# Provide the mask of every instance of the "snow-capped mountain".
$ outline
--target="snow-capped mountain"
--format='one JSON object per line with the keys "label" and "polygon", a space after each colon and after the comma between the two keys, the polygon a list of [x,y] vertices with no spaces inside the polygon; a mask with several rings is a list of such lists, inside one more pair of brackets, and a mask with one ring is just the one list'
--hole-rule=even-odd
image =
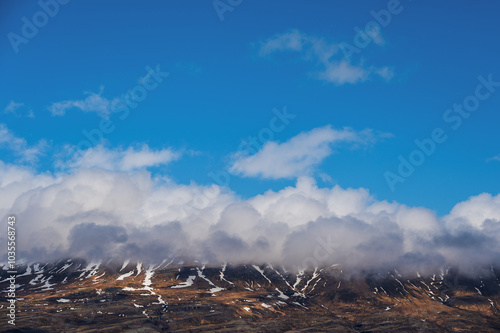
{"label": "snow-capped mountain", "polygon": [[[208,265],[195,261],[186,262],[176,257],[152,264],[128,260],[121,262],[114,260],[92,262],[71,258],[52,263],[32,263],[19,266],[15,282],[17,302],[16,329],[29,332],[89,332],[232,331],[242,331],[373,332],[402,331],[406,332],[449,331],[491,332],[500,329],[500,269],[492,267],[480,276],[464,276],[452,268],[430,275],[416,273],[404,276],[396,270],[362,275],[347,275],[339,265],[296,272],[269,264],[259,265]],[[10,284],[9,275],[4,265],[0,275],[1,302],[0,311],[3,318],[7,315],[6,292]]]}

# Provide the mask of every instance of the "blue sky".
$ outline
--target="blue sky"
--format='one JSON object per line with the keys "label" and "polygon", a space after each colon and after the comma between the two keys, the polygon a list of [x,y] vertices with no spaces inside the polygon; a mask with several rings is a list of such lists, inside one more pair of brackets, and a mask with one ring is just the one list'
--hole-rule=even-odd
{"label": "blue sky", "polygon": [[[80,165],[126,171],[145,168],[158,177],[167,177],[178,184],[217,184],[210,175],[223,173],[229,187],[243,198],[293,185],[300,176],[314,177],[320,187],[366,188],[377,199],[430,208],[443,216],[458,202],[483,192],[497,194],[500,184],[500,130],[500,87],[479,87],[484,100],[459,124],[444,115],[456,103],[473,102],[477,88],[485,80],[500,82],[498,13],[500,6],[496,1],[454,1],[453,5],[428,1],[313,2],[303,1],[197,1],[103,2],[74,0],[58,6],[57,12],[39,25],[37,33],[25,39],[26,21],[44,20],[39,2],[3,1],[0,5],[0,118],[0,159],[4,164],[23,165],[39,173],[55,174],[73,171],[60,163],[87,137],[81,131],[99,130],[103,135],[87,150],[72,158]],[[429,139],[437,127],[448,137],[402,182],[387,184],[387,171],[398,177],[399,155],[408,160],[417,147],[414,141]],[[126,116],[109,105],[134,89],[140,92],[145,81],[155,86]],[[371,42],[346,58],[345,45],[356,47],[357,28],[361,29]],[[365,26],[374,19],[372,12],[387,11],[389,6],[394,12],[384,25]],[[258,139],[257,149],[240,149],[247,137],[257,137],[272,134],[270,142]],[[292,116],[276,132],[273,119],[285,111]],[[99,126],[106,119],[113,129],[104,134]],[[159,82],[149,71],[161,71]],[[25,38],[21,44],[12,38]]]}

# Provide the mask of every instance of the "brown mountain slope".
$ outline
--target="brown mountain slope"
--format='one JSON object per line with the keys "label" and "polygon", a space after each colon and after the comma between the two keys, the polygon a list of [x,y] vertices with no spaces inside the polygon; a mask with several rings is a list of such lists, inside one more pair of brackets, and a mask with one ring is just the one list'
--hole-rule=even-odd
{"label": "brown mountain slope", "polygon": [[264,332],[500,332],[500,288],[499,275],[492,266],[488,276],[467,278],[451,270],[439,274],[423,277],[416,272],[413,276],[403,277],[396,271],[374,274],[361,278],[347,278],[338,267],[322,268],[297,274],[269,265],[248,265],[209,267],[196,263],[188,265],[165,261],[159,265],[147,265],[125,262],[122,266],[111,263],[87,263],[83,260],[70,259],[53,264],[23,266],[18,277],[16,326],[7,325],[7,303],[5,291],[8,287],[7,274],[2,270],[0,287],[3,292],[0,299],[0,314],[3,319],[2,332],[157,332],[165,331],[188,332],[212,331],[217,332],[251,331]]}

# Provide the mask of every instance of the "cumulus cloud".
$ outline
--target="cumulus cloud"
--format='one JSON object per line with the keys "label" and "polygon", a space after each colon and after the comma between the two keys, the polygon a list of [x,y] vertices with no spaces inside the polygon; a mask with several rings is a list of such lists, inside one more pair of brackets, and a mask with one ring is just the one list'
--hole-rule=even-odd
{"label": "cumulus cloud", "polygon": [[[76,168],[98,168],[106,170],[125,171],[131,171],[149,167],[154,167],[168,164],[173,161],[177,160],[181,157],[181,153],[170,148],[160,149],[157,150],[151,149],[145,144],[140,147],[129,147],[126,149],[121,148],[113,149],[108,149],[103,145],[99,145],[95,147],[79,152],[71,163],[71,167]],[[63,162],[58,163],[62,165]]]}
{"label": "cumulus cloud", "polygon": [[16,116],[17,117],[24,117],[33,118],[34,114],[32,110],[27,108],[26,108],[24,103],[18,103],[12,100],[11,100],[8,105],[4,108],[4,114],[12,114]]}
{"label": "cumulus cloud", "polygon": [[17,136],[4,124],[0,124],[0,149],[5,149],[11,151],[13,154],[18,156],[21,162],[33,163],[37,161],[40,155],[42,155],[47,146],[46,140],[41,140],[35,145],[29,145],[25,139]]}
{"label": "cumulus cloud", "polygon": [[[121,172],[98,169],[79,169],[70,174],[39,174],[28,168],[0,163],[0,218],[5,220],[7,215],[16,213],[18,221],[18,257],[23,260],[49,260],[63,256],[130,258],[145,260],[161,260],[167,257],[180,256],[216,263],[226,261],[236,263],[264,263],[285,264],[296,268],[339,264],[352,271],[368,271],[376,269],[398,268],[402,273],[444,268],[454,265],[465,271],[479,266],[498,263],[500,256],[500,195],[481,194],[456,205],[447,217],[439,217],[431,210],[421,207],[410,207],[394,202],[378,201],[365,189],[321,188],[309,177],[300,177],[296,184],[277,191],[270,191],[244,200],[228,189],[217,186],[182,185],[152,177],[147,171]],[[4,232],[0,239],[6,241]]]}
{"label": "cumulus cloud", "polygon": [[[300,53],[304,60],[314,62],[319,69],[316,71],[315,75],[318,79],[333,83],[337,85],[349,84],[353,84],[365,81],[374,75],[379,76],[386,80],[390,80],[394,74],[393,70],[389,67],[382,67],[366,66],[361,62],[357,64],[352,64],[344,58],[339,44],[327,42],[322,38],[307,34],[298,30],[295,29],[282,33],[277,34],[259,43],[258,55],[262,57],[266,57],[278,52],[293,52]],[[368,34],[377,45],[383,45],[384,41],[379,31],[375,29]]]}
{"label": "cumulus cloud", "polygon": [[267,142],[259,151],[252,155],[241,153],[236,153],[233,157],[233,161],[229,171],[246,177],[258,177],[274,179],[285,178],[294,178],[299,176],[311,174],[314,168],[322,162],[325,158],[333,153],[333,148],[343,143],[350,145],[364,145],[375,142],[378,137],[383,135],[376,135],[369,129],[357,132],[348,128],[337,130],[333,129],[329,126],[316,128],[308,132],[301,133],[287,141],[282,143],[272,142]]}
{"label": "cumulus cloud", "polygon": [[450,229],[451,228],[457,228],[464,225],[467,226],[471,226],[478,229],[484,229],[486,224],[490,223],[492,221],[500,222],[500,195],[493,196],[488,193],[482,193],[456,205],[445,219]]}
{"label": "cumulus cloud", "polygon": [[109,250],[117,243],[125,243],[128,238],[127,232],[125,228],[121,226],[107,225],[98,225],[94,223],[84,223],[73,226],[68,237],[69,243],[69,252],[77,256],[84,256],[92,259],[105,257]]}

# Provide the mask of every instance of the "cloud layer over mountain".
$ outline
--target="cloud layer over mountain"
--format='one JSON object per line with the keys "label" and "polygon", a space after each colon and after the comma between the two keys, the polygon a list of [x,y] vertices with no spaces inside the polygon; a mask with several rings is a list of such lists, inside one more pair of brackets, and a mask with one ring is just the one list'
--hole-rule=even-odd
{"label": "cloud layer over mountain", "polygon": [[[18,242],[18,256],[25,260],[47,260],[65,256],[79,256],[93,259],[110,257],[158,260],[173,256],[192,256],[207,262],[242,262],[286,264],[298,268],[339,264],[357,271],[391,267],[409,271],[445,268],[454,264],[466,271],[498,262],[500,255],[500,195],[494,196],[484,193],[457,204],[448,215],[440,218],[431,209],[375,200],[366,189],[319,188],[311,177],[300,177],[294,187],[287,187],[277,192],[272,191],[244,200],[229,190],[218,186],[183,185],[152,177],[148,171],[128,171],[81,167],[65,174],[38,174],[28,168],[0,163],[0,215],[5,222],[8,214],[17,214]],[[1,242],[5,245],[6,235],[1,233]]]}

